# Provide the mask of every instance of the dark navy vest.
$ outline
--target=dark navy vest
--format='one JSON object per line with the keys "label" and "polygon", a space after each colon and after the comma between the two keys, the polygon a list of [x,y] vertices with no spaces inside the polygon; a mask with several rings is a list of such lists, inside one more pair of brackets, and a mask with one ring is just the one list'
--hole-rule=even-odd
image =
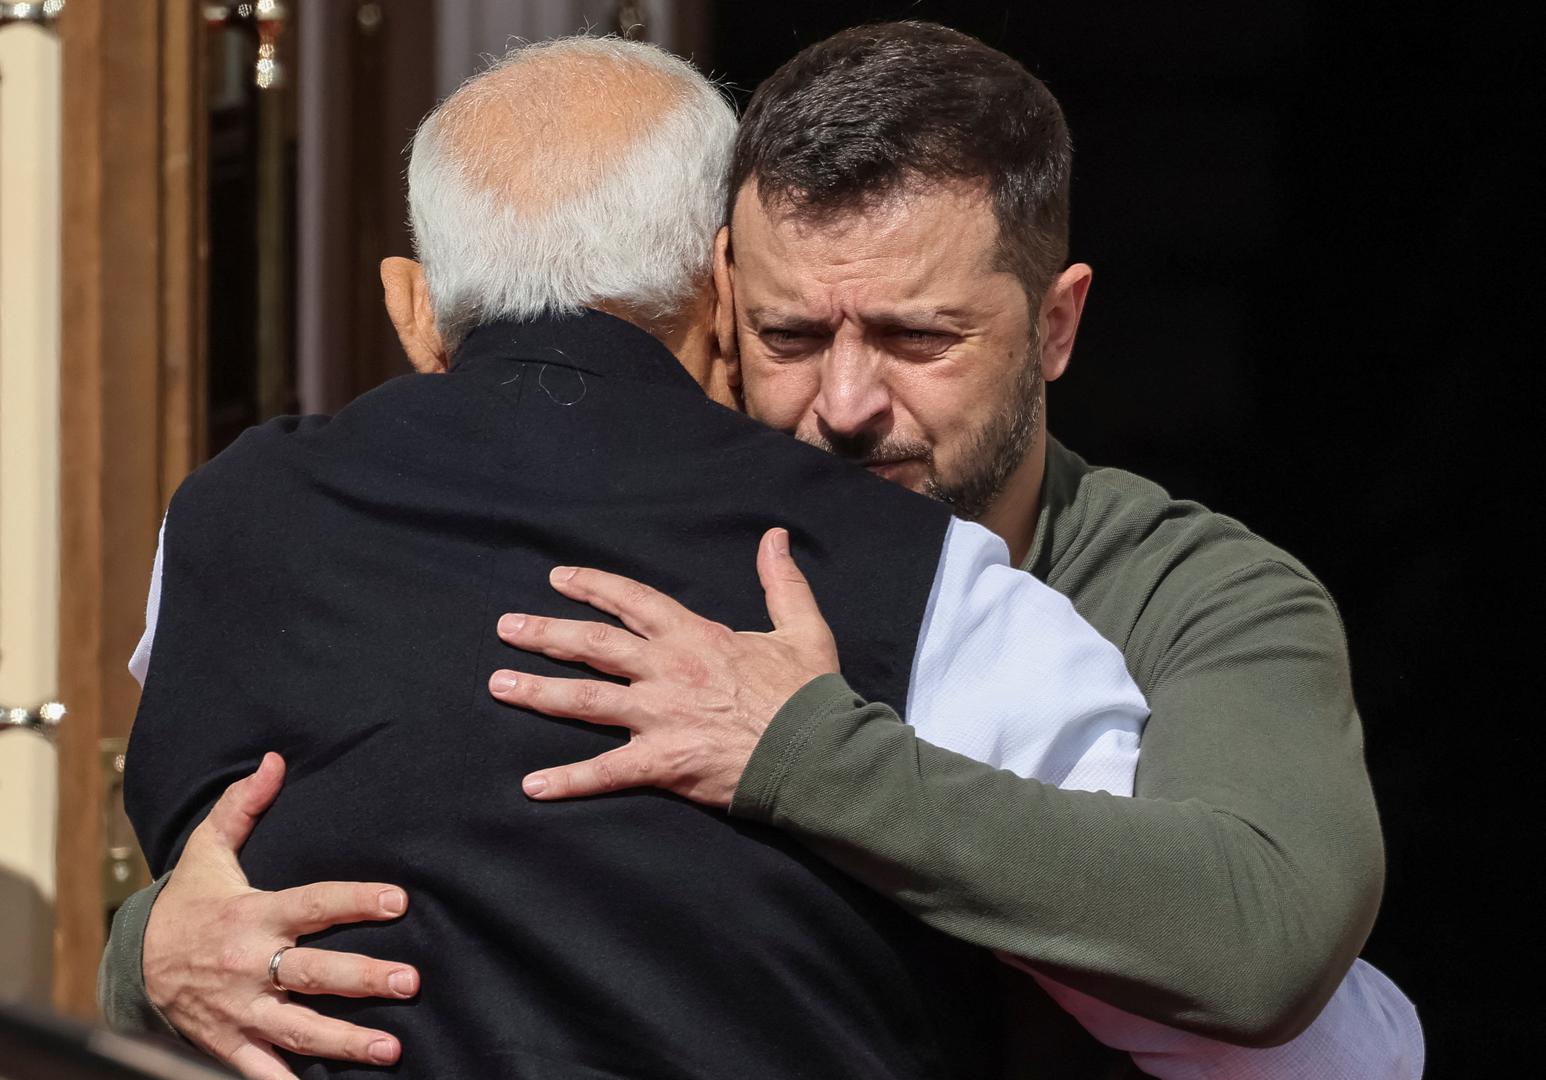
{"label": "dark navy vest", "polygon": [[[579,318],[487,326],[469,337],[447,376],[403,376],[365,395],[332,418],[282,419],[252,430],[181,485],[166,520],[162,601],[148,677],[128,754],[126,805],[154,870],[164,871],[218,793],[272,749],[287,757],[288,782],[241,856],[254,885],[265,890],[330,879],[398,882],[410,892],[410,910],[400,922],[333,929],[309,943],[417,964],[423,989],[415,1002],[303,999],[325,1012],[402,1036],[401,1076],[607,1080],[983,1077],[998,1059],[998,983],[984,954],[938,935],[779,834],[654,790],[544,805],[525,799],[518,782],[530,769],[586,758],[618,744],[620,733],[515,710],[491,700],[485,682],[499,666],[563,676],[570,667],[507,648],[494,631],[504,611],[599,618],[550,590],[546,574],[556,563],[596,566],[639,578],[735,629],[770,630],[754,563],[763,530],[784,524],[838,640],[845,674],[860,693],[900,706],[949,516],[944,509],[709,401],[664,347],[634,326],[592,311]],[[304,1076],[376,1074],[366,1067],[296,1061]]]}

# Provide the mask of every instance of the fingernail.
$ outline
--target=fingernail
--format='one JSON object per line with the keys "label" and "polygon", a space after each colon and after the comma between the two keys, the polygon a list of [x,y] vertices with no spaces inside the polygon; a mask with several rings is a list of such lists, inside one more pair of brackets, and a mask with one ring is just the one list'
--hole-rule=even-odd
{"label": "fingernail", "polygon": [[566,582],[573,578],[578,569],[572,567],[561,566],[555,568],[551,573],[551,580],[558,582]]}
{"label": "fingernail", "polygon": [[506,614],[499,621],[498,628],[501,635],[512,636],[519,632],[526,623],[526,616],[518,614]]}
{"label": "fingernail", "polygon": [[777,529],[773,539],[773,546],[776,554],[785,555],[790,555],[789,534],[786,529]]}
{"label": "fingernail", "polygon": [[513,672],[501,671],[494,674],[490,683],[492,691],[497,694],[507,693],[514,689],[517,684],[517,679]]}
{"label": "fingernail", "polygon": [[379,1039],[370,1044],[368,1050],[369,1055],[373,1061],[383,1064],[390,1064],[395,1058],[395,1048],[391,1040]]}
{"label": "fingernail", "polygon": [[545,777],[538,775],[535,775],[526,777],[523,783],[523,790],[529,796],[536,796],[545,791],[548,786],[548,782]]}
{"label": "fingernail", "polygon": [[389,986],[398,996],[409,997],[415,992],[415,981],[412,972],[405,970],[400,970],[392,972],[388,979]]}
{"label": "fingernail", "polygon": [[392,889],[384,889],[377,895],[382,910],[390,914],[397,915],[402,914],[406,907],[406,898],[400,890]]}

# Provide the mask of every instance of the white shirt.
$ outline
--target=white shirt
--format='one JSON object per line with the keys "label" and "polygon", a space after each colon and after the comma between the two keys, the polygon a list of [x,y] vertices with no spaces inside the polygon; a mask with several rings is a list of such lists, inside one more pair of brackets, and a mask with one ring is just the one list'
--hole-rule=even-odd
{"label": "white shirt", "polygon": [[[907,720],[926,741],[1024,777],[1064,788],[1132,796],[1147,705],[1119,650],[1078,615],[1066,597],[1011,565],[1004,541],[979,525],[952,519],[925,612],[912,671]],[[1394,983],[1359,959],[1315,1022],[1288,1044],[1263,1050],[1233,1046],[1134,1016],[1048,979],[1015,958],[1001,958],[1029,972],[1049,995],[1104,1044],[1130,1053],[1140,1069],[1162,1080],[1419,1080],[1425,1049],[1415,1010]],[[128,667],[142,686],[147,672],[160,603],[164,521],[147,601],[146,628]]]}

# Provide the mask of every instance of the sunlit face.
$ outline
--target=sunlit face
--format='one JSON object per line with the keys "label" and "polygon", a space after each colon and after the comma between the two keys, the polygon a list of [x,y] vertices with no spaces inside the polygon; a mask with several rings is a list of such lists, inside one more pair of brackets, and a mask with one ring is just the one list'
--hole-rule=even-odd
{"label": "sunlit face", "polygon": [[734,294],[743,391],[748,414],[917,491],[945,499],[962,517],[980,518],[1030,451],[1039,420],[1042,383],[1034,339],[1035,325],[1024,288],[1015,275],[995,268],[997,222],[984,192],[959,185],[906,194],[870,211],[813,223],[761,203],[750,183],[737,196],[732,234]]}

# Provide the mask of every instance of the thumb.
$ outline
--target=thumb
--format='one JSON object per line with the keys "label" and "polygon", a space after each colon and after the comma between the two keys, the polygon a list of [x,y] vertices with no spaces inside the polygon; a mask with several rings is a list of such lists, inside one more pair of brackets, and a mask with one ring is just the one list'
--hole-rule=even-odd
{"label": "thumb", "polygon": [[235,855],[246,841],[261,814],[272,804],[282,786],[285,770],[284,760],[278,753],[266,753],[255,772],[231,784],[215,803],[205,820],[195,831],[194,837],[203,834],[205,840]]}
{"label": "thumb", "polygon": [[797,630],[819,624],[825,631],[825,624],[808,582],[791,555],[788,530],[774,527],[765,534],[759,546],[757,561],[758,575],[765,591],[767,610],[776,630]]}

